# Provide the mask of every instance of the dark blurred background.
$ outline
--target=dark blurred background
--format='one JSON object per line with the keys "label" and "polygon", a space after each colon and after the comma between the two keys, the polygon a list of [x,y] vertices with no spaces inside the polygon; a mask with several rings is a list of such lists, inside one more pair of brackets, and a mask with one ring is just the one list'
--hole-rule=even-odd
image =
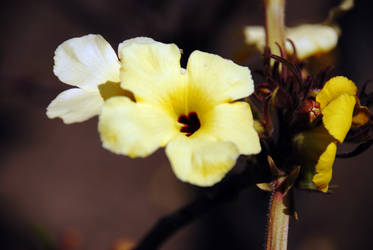
{"label": "dark blurred background", "polygon": [[[137,241],[161,217],[183,206],[196,195],[196,188],[176,180],[162,149],[149,158],[132,160],[126,157],[115,155],[103,149],[97,131],[97,117],[81,124],[64,125],[60,119],[50,120],[45,115],[45,108],[54,97],[69,86],[59,82],[52,72],[54,50],[61,43],[69,38],[90,34],[101,34],[116,49],[120,41],[138,36],[148,36],[163,42],[175,42],[184,52],[183,64],[192,51],[196,49],[218,54],[230,59],[243,45],[242,28],[246,25],[263,24],[263,11],[259,0],[202,1],[194,0],[123,0],[3,1],[0,12],[1,27],[0,52],[0,249],[9,250],[39,249],[92,250],[119,249],[120,242]],[[340,186],[331,196],[299,191],[296,195],[296,205],[300,220],[291,224],[289,239],[289,249],[311,250],[372,249],[371,236],[373,225],[372,176],[372,149],[357,158],[336,161],[332,183]],[[269,194],[252,187],[245,191],[233,202],[220,206],[181,230],[164,245],[162,249],[263,249],[265,226]],[[373,17],[369,1],[361,1],[339,21],[343,32],[335,55],[337,59],[336,72],[347,76],[359,84],[373,77],[373,36],[372,31]],[[287,0],[287,21],[289,26],[307,22],[314,23],[324,20],[330,8],[340,2],[333,0]],[[260,67],[260,54],[242,63],[254,69]]]}

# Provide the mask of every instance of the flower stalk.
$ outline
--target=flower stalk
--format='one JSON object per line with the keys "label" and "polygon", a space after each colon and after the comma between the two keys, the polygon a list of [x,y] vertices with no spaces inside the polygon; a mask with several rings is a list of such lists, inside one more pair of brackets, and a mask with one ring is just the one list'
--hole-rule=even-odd
{"label": "flower stalk", "polygon": [[285,48],[285,23],[284,19],[285,15],[285,0],[264,0],[265,10],[265,24],[266,40],[266,44],[270,49],[272,54],[280,56],[281,52],[279,46],[282,48]]}
{"label": "flower stalk", "polygon": [[[289,193],[283,191],[280,187],[283,180],[276,179],[272,184],[273,186],[273,193],[270,206],[270,210],[268,216],[268,223],[266,245],[266,250],[287,250],[287,244],[289,225],[289,215],[287,212],[287,207],[289,199]],[[285,48],[285,4],[286,0],[264,0],[265,10],[265,23],[266,45],[270,50],[272,54],[284,57],[285,56],[280,50]]]}
{"label": "flower stalk", "polygon": [[288,192],[283,192],[279,187],[277,179],[273,184],[274,188],[270,205],[270,210],[268,216],[268,223],[266,243],[266,250],[286,250],[287,248],[288,233],[289,227],[289,215],[287,207],[289,203],[289,195],[292,195]]}

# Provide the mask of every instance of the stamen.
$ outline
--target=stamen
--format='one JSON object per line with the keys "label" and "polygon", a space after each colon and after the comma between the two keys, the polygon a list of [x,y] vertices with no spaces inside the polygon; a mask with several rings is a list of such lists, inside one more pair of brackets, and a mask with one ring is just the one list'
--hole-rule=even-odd
{"label": "stamen", "polygon": [[186,133],[186,136],[190,136],[196,131],[200,128],[200,121],[196,112],[191,112],[187,115],[189,116],[183,114],[179,116],[178,121],[179,123],[183,124],[183,125],[180,130],[180,132]]}

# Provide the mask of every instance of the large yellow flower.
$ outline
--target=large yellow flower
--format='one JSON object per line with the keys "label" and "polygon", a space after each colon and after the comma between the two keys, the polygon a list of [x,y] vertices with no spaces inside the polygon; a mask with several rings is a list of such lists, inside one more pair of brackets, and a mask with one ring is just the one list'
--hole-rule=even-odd
{"label": "large yellow flower", "polygon": [[47,109],[47,117],[52,118],[61,117],[66,124],[84,121],[100,113],[104,100],[102,94],[99,90],[99,85],[107,83],[118,83],[119,89],[119,74],[120,64],[115,52],[107,41],[101,35],[87,35],[80,37],[70,39],[59,45],[55,52],[54,61],[54,73],[62,82],[76,87],[62,92],[50,103]]}
{"label": "large yellow flower", "polygon": [[146,157],[161,147],[166,147],[166,152],[176,176],[182,180],[200,186],[210,186],[221,180],[234,165],[239,154],[255,154],[261,151],[258,135],[253,127],[253,119],[250,107],[246,102],[234,102],[251,94],[254,90],[253,83],[249,69],[217,56],[199,51],[195,51],[190,55],[186,70],[180,67],[180,49],[174,44],[164,44],[148,38],[136,38],[122,43],[119,48],[119,54],[122,64],[120,76],[121,87],[130,91],[135,95],[136,103],[126,97],[112,97],[106,101],[99,118],[99,130],[104,147],[113,152],[134,157]]}
{"label": "large yellow flower", "polygon": [[317,188],[323,192],[327,192],[329,183],[332,177],[332,167],[335,159],[338,143],[342,143],[351,127],[356,99],[357,88],[353,82],[345,77],[339,76],[329,79],[316,97],[316,101],[320,104],[323,125],[304,133],[298,138],[304,146],[308,161],[304,164],[315,170],[312,176],[312,181]]}

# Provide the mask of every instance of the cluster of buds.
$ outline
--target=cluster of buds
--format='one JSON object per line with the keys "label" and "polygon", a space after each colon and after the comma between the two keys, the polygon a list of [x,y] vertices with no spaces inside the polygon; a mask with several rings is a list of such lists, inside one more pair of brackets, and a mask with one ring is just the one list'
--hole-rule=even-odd
{"label": "cluster of buds", "polygon": [[[332,174],[332,167],[336,156],[347,157],[355,156],[368,148],[373,142],[373,126],[371,114],[367,106],[373,102],[373,95],[366,93],[366,83],[359,91],[353,82],[345,77],[340,76],[332,77],[331,68],[323,70],[315,76],[310,75],[304,65],[298,62],[296,52],[286,60],[284,51],[281,57],[274,55],[267,49],[264,54],[265,62],[264,70],[260,73],[262,80],[256,87],[255,95],[250,101],[256,108],[255,117],[259,126],[263,147],[263,154],[271,156],[277,167],[285,176],[292,175],[295,169],[300,166],[299,176],[293,181],[292,185],[309,190],[328,192]],[[350,142],[359,144],[353,152],[337,155],[337,145],[344,142]]]}

